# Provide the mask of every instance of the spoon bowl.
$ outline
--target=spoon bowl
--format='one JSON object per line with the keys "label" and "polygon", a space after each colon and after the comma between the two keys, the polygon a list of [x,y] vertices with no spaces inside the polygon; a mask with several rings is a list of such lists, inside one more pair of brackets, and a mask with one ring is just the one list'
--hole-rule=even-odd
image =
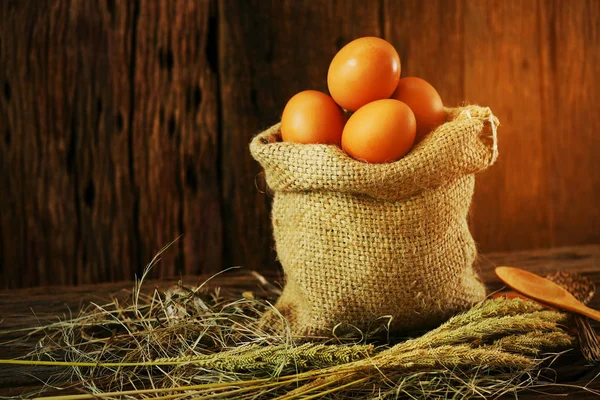
{"label": "spoon bowl", "polygon": [[584,315],[596,321],[600,321],[600,312],[586,306],[575,298],[572,294],[560,286],[540,276],[524,270],[517,268],[505,266],[495,268],[495,272],[499,279],[508,286],[526,296],[560,309]]}

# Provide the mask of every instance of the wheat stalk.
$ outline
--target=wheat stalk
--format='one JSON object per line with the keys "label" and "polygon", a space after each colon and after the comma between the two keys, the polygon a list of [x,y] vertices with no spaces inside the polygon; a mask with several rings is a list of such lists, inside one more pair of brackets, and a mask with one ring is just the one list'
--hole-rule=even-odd
{"label": "wheat stalk", "polygon": [[134,289],[129,304],[118,300],[102,305],[91,305],[75,318],[39,328],[35,332],[46,332],[31,360],[0,360],[2,364],[50,365],[60,367],[77,379],[89,394],[53,397],[62,400],[148,397],[171,399],[192,396],[199,398],[277,398],[286,399],[327,397],[340,399],[350,392],[366,397],[386,398],[401,395],[425,395],[442,398],[448,395],[446,391],[483,397],[516,391],[535,384],[535,376],[545,359],[544,352],[565,349],[574,345],[574,339],[561,328],[566,322],[565,314],[545,310],[536,303],[519,300],[494,299],[483,302],[417,338],[377,348],[370,344],[317,341],[296,345],[295,338],[259,330],[257,322],[264,313],[272,309],[271,303],[249,296],[232,300],[215,292],[179,287],[166,293],[155,291],[148,296],[140,290],[141,280]]}

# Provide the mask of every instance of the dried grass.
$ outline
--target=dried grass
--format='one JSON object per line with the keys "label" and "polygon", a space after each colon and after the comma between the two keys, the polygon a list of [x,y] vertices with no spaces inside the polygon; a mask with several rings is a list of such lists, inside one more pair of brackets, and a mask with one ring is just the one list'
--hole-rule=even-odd
{"label": "dried grass", "polygon": [[538,385],[541,365],[548,366],[559,351],[573,347],[574,339],[563,328],[565,314],[544,310],[537,304],[520,300],[495,299],[486,301],[419,337],[399,341],[398,337],[376,347],[367,337],[361,340],[314,338],[303,344],[288,334],[274,334],[259,330],[257,321],[264,312],[273,308],[267,299],[257,299],[249,293],[235,300],[221,295],[219,290],[208,291],[203,287],[192,289],[181,285],[170,291],[145,294],[142,289],[143,276],[132,291],[129,302],[115,300],[107,304],[91,304],[75,318],[37,328],[45,333],[34,353],[22,360],[0,360],[4,364],[16,363],[52,365],[62,368],[66,378],[75,382],[89,394],[53,397],[57,399],[119,399],[142,398],[173,399],[196,398],[264,399],[359,398],[436,398],[495,397]]}

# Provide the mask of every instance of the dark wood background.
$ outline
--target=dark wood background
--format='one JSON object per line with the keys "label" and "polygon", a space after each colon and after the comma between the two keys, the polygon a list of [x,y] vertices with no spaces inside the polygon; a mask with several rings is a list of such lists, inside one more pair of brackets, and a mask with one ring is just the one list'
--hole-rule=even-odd
{"label": "dark wood background", "polygon": [[501,120],[499,162],[479,176],[472,212],[472,230],[481,250],[487,252],[600,242],[600,0],[382,0],[378,1],[282,0],[0,0],[0,287],[88,283],[132,278],[165,245],[182,235],[163,255],[152,276],[215,272],[236,265],[262,270],[276,269],[269,217],[270,200],[258,175],[260,170],[247,151],[250,137],[277,121],[287,99],[302,89],[326,90],[327,67],[336,50],[357,36],[376,35],[389,40],[400,52],[403,74],[424,77],[436,87],[447,105],[474,103],[490,106]]}

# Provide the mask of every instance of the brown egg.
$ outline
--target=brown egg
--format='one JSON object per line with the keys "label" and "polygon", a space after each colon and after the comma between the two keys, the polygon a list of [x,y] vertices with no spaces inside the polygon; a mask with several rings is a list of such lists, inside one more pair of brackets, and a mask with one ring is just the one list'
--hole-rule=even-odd
{"label": "brown egg", "polygon": [[340,145],[342,133],[346,119],[342,109],[335,103],[331,97],[321,92],[312,90],[306,90],[295,95],[288,102],[283,112],[281,122],[281,130],[282,140],[286,142],[324,144],[333,144]]}
{"label": "brown egg", "polygon": [[327,77],[329,91],[335,102],[345,109],[355,111],[367,103],[377,100],[389,98],[397,86],[400,77],[401,67],[399,55],[392,45],[383,39],[375,37],[363,37],[350,42],[337,53],[330,64]]}
{"label": "brown egg", "polygon": [[382,163],[396,161],[405,155],[411,148],[414,141],[416,129],[416,121],[413,113],[407,105],[395,99],[385,99],[372,102],[358,109],[348,120],[342,134],[342,148],[353,158],[371,163]]}
{"label": "brown egg", "polygon": [[440,96],[434,87],[425,80],[415,77],[408,77],[400,79],[396,89],[391,98],[402,101],[410,107],[414,114],[416,119],[417,127],[415,142],[419,142],[427,134],[432,131],[438,126],[445,122],[445,118],[444,107]]}

